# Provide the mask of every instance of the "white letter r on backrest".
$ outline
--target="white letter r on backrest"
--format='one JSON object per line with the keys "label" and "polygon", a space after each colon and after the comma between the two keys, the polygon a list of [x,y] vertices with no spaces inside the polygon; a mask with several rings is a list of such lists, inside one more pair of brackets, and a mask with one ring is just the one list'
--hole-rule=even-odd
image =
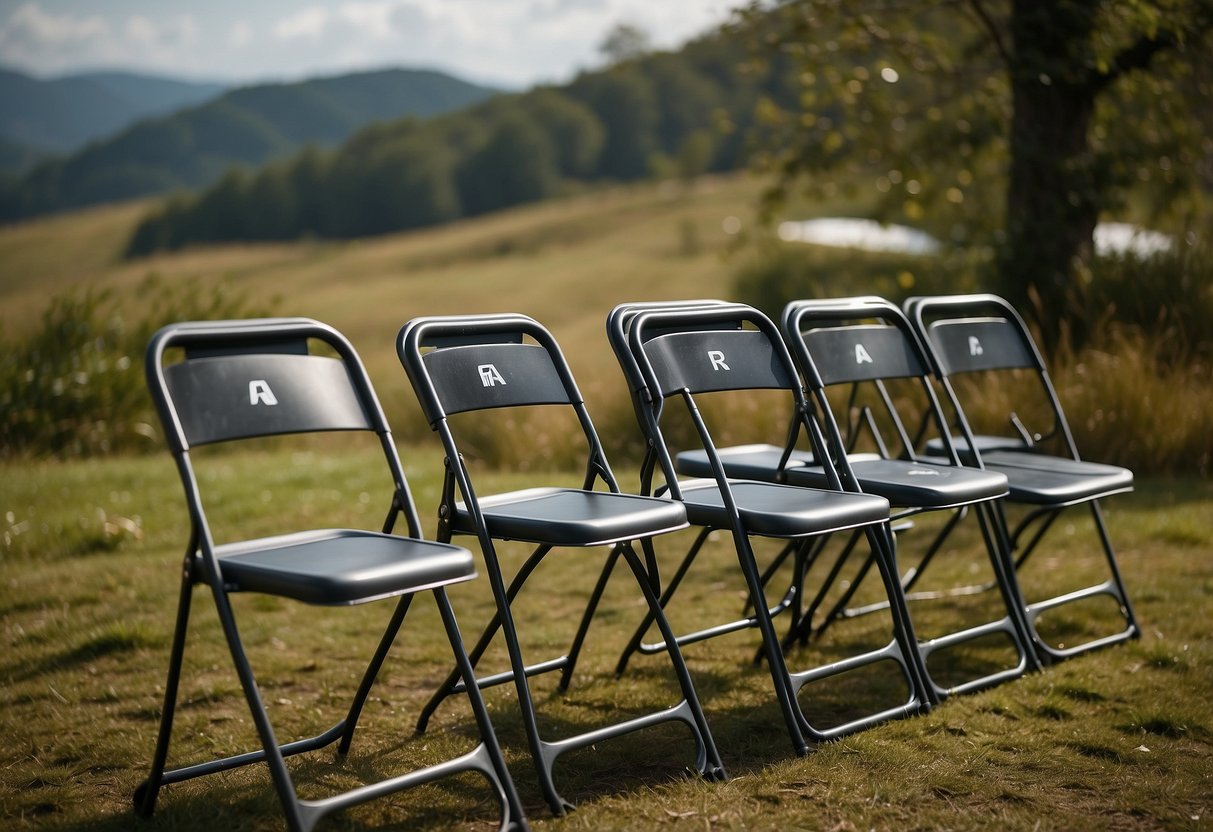
{"label": "white letter r on backrest", "polygon": [[725,362],[725,357],[723,352],[718,350],[708,350],[708,356],[714,371],[719,371],[721,368],[727,371],[731,369]]}

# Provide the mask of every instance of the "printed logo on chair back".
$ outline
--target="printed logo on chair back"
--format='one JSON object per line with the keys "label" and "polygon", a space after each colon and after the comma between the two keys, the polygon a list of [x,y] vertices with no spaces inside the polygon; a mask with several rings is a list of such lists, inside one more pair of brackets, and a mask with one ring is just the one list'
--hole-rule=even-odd
{"label": "printed logo on chair back", "polygon": [[481,382],[483,387],[491,387],[497,384],[506,385],[507,383],[494,364],[489,363],[485,364],[481,364],[477,367]]}
{"label": "printed logo on chair back", "polygon": [[901,330],[895,326],[884,324],[846,324],[839,326],[816,327],[802,333],[801,337],[823,385],[919,376],[926,372],[912,343]]}
{"label": "printed logo on chair back", "polygon": [[718,371],[722,369],[728,371],[731,369],[725,361],[725,357],[723,351],[719,350],[708,350],[707,354],[713,370]]}
{"label": "printed logo on chair back", "polygon": [[250,405],[264,404],[268,406],[274,406],[278,404],[277,398],[266,380],[250,380],[248,385]]}
{"label": "printed logo on chair back", "polygon": [[984,350],[980,341],[976,336],[969,336],[968,340],[970,356],[980,356],[984,354]]}

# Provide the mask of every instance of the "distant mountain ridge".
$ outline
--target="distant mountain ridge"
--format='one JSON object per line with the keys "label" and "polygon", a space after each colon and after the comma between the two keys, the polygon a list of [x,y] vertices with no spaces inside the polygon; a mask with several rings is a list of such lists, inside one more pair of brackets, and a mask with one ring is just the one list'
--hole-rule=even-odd
{"label": "distant mountain ridge", "polygon": [[[16,181],[0,187],[0,220],[11,220],[95,204],[208,185],[232,167],[256,167],[310,145],[335,146],[369,123],[410,116],[427,117],[459,109],[493,96],[497,90],[463,81],[439,71],[412,69],[387,69],[290,83],[256,85],[231,90],[207,102],[163,117],[146,119],[105,140],[97,141],[69,157],[43,162]],[[93,81],[101,96],[105,91],[105,81]]]}
{"label": "distant mountain ridge", "polygon": [[221,94],[228,86],[219,83],[190,81],[125,72],[86,72],[49,79],[36,78],[15,70],[0,68],[0,141],[42,155],[70,153],[80,149],[89,142],[111,135],[141,119],[166,114],[204,102]]}

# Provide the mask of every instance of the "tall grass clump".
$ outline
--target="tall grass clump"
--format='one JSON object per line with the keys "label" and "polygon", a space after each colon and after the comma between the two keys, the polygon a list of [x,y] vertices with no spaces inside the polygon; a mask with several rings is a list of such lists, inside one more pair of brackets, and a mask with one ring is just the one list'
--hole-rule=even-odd
{"label": "tall grass clump", "polygon": [[132,318],[122,297],[110,290],[71,290],[52,298],[34,330],[17,338],[0,337],[0,457],[85,456],[155,448],[156,430],[143,375],[143,354],[151,336],[161,325],[178,320],[234,318],[263,313],[250,307],[243,295],[220,285],[205,291],[194,285],[167,284],[152,273],[137,288],[141,309],[148,310]]}

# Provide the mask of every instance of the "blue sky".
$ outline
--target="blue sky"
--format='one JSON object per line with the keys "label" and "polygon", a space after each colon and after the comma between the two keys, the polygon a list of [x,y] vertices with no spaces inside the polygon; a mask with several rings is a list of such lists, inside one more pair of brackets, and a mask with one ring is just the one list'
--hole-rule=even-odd
{"label": "blue sky", "polygon": [[597,48],[610,28],[622,22],[643,28],[658,48],[673,47],[721,22],[740,0],[279,0],[204,0],[196,3],[156,0],[0,0],[0,64],[44,77],[80,70],[122,69],[208,80],[235,81],[284,80],[386,66],[435,67],[474,81],[519,88],[542,82],[561,82],[602,62]]}

